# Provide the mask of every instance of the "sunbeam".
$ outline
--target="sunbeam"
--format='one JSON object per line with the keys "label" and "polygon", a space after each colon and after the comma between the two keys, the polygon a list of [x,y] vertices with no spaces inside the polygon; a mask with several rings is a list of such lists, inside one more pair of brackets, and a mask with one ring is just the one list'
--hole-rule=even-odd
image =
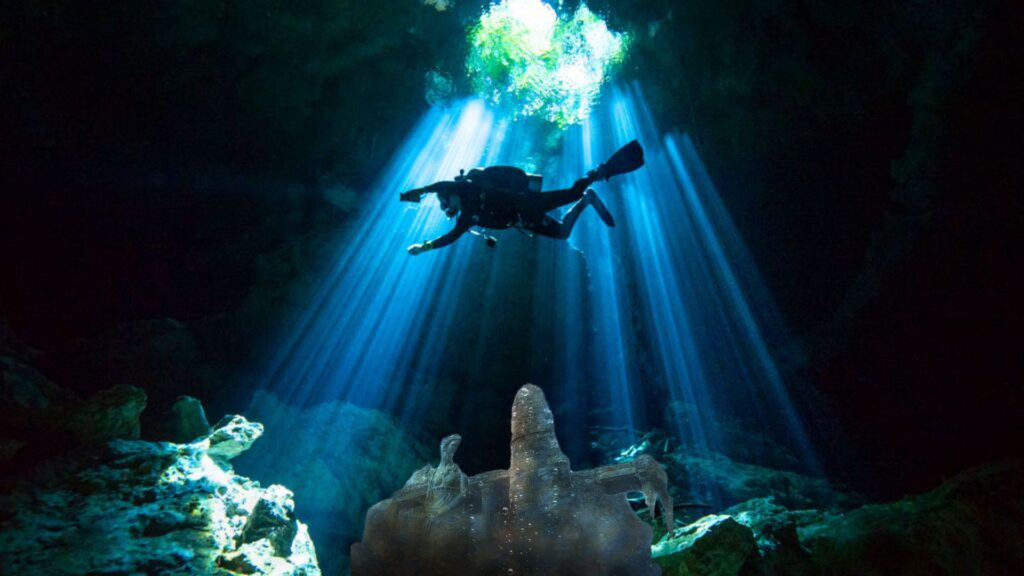
{"label": "sunbeam", "polygon": [[[562,133],[555,147],[536,124],[511,120],[476,99],[431,109],[411,132],[358,213],[356,225],[347,232],[318,291],[272,359],[264,385],[287,405],[300,407],[340,401],[387,413],[408,433],[430,444],[437,439],[423,437],[428,415],[441,411],[468,429],[504,418],[505,400],[526,379],[549,389],[566,453],[577,463],[592,458],[590,436],[593,430],[616,430],[625,450],[644,429],[665,428],[685,450],[703,457],[736,453],[735,437],[727,433],[734,420],[794,454],[793,468],[817,473],[816,461],[773,355],[779,327],[770,299],[688,136],[661,134],[637,86],[615,88],[587,121]],[[587,209],[567,243],[510,231],[487,231],[502,238],[496,249],[467,236],[450,246],[415,256],[406,255],[406,246],[440,236],[451,227],[431,194],[417,205],[398,204],[399,192],[456,176],[460,170],[495,164],[543,166],[546,190],[566,187],[634,137],[646,148],[646,165],[636,172],[592,185],[614,215],[618,225],[609,228]],[[466,438],[464,461],[484,467],[501,461],[498,437]],[[253,461],[271,480],[288,447],[264,451]],[[717,503],[715,490],[693,480],[690,498]],[[270,428],[288,425],[278,413],[255,414]],[[333,519],[331,529],[357,535],[351,520]],[[746,447],[748,461],[768,457]]]}

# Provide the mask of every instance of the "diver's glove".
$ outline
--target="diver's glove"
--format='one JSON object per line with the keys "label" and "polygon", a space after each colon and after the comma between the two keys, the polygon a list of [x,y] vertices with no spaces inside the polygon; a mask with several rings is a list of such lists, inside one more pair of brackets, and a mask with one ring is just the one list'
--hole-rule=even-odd
{"label": "diver's glove", "polygon": [[415,256],[421,253],[433,249],[432,242],[428,241],[422,244],[415,244],[411,245],[407,248],[407,252],[411,255]]}
{"label": "diver's glove", "polygon": [[406,192],[400,193],[400,201],[407,202],[419,203],[422,195],[426,193],[425,188],[416,188]]}

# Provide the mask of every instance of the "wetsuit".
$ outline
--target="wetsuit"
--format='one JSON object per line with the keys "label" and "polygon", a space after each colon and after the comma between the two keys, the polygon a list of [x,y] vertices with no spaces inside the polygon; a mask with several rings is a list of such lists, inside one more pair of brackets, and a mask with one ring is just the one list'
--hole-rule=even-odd
{"label": "wetsuit", "polygon": [[422,188],[420,192],[435,192],[443,200],[458,197],[461,205],[453,230],[426,244],[431,248],[438,248],[449,245],[474,226],[496,229],[516,227],[554,238],[563,239],[568,237],[579,215],[589,203],[579,202],[564,215],[562,222],[546,214],[561,206],[579,201],[592,181],[588,177],[576,181],[571,188],[549,192],[511,191],[486,187],[468,180],[438,182]]}

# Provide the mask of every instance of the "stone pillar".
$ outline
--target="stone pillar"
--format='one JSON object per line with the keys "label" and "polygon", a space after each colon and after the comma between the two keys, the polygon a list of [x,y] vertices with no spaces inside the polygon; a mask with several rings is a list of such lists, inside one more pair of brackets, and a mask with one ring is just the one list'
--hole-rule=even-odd
{"label": "stone pillar", "polygon": [[536,528],[548,523],[542,517],[548,512],[552,512],[564,506],[573,489],[569,458],[561,451],[555,434],[554,419],[543,392],[539,387],[527,384],[518,391],[513,405],[512,420],[511,460],[509,474],[510,502],[515,516]]}

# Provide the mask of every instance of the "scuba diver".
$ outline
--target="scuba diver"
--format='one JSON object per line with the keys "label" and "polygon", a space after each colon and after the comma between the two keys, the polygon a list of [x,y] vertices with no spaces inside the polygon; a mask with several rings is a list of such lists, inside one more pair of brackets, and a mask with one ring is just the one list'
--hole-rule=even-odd
{"label": "scuba diver", "polygon": [[[604,223],[611,228],[615,225],[613,217],[594,191],[588,187],[594,182],[636,170],[644,165],[643,148],[634,140],[621,148],[606,162],[575,182],[571,188],[549,192],[540,192],[541,177],[511,166],[497,166],[461,172],[454,180],[438,182],[400,194],[400,200],[417,203],[425,193],[436,193],[441,207],[450,218],[457,218],[454,228],[437,239],[409,246],[406,250],[412,255],[449,245],[468,231],[481,236],[471,228],[476,227],[495,229],[515,228],[557,239],[567,239],[582,211],[592,205]],[[551,210],[575,202],[560,220],[548,214]],[[496,246],[496,239],[485,235],[487,245]]]}

